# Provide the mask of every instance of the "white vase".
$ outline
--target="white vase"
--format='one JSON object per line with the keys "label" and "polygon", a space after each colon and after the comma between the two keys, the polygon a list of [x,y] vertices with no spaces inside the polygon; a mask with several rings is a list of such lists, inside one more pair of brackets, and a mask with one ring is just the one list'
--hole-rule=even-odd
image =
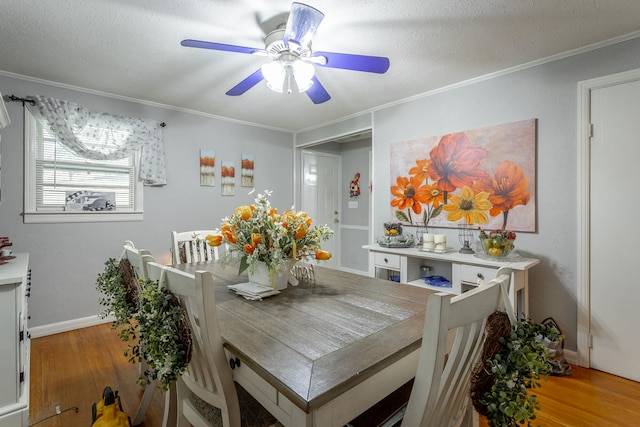
{"label": "white vase", "polygon": [[265,262],[258,262],[253,272],[251,268],[248,269],[248,276],[250,282],[256,283],[272,287],[278,290],[282,290],[286,288],[288,284],[289,271],[290,269],[288,264],[278,272],[273,274],[272,276]]}

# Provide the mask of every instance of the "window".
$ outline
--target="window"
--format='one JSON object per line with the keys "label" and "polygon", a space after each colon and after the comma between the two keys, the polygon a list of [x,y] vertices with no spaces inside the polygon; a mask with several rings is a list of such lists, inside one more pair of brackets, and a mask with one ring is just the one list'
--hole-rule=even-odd
{"label": "window", "polygon": [[[25,108],[25,204],[24,223],[125,221],[142,220],[142,184],[137,178],[137,166],[140,152],[119,160],[91,160],[78,156],[57,140],[43,120],[36,118]],[[128,136],[126,131],[114,131],[106,129],[98,129],[99,140],[82,139],[83,143],[94,150],[109,144],[113,146]],[[111,210],[114,203],[116,210]]]}

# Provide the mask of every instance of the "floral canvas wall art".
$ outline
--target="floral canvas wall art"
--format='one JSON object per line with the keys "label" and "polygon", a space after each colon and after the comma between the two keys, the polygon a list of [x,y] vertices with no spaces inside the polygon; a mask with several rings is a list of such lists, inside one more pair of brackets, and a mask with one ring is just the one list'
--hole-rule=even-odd
{"label": "floral canvas wall art", "polygon": [[522,121],[407,141],[391,143],[391,217],[405,224],[423,227],[455,227],[465,223],[475,227],[530,232],[536,231],[536,147],[536,119]]}
{"label": "floral canvas wall art", "polygon": [[215,186],[215,150],[208,150],[200,149],[200,186]]}
{"label": "floral canvas wall art", "polygon": [[235,161],[223,161],[222,164],[221,177],[222,195],[225,196],[235,195]]}
{"label": "floral canvas wall art", "polygon": [[241,163],[241,187],[254,187],[254,158],[253,154],[242,154]]}

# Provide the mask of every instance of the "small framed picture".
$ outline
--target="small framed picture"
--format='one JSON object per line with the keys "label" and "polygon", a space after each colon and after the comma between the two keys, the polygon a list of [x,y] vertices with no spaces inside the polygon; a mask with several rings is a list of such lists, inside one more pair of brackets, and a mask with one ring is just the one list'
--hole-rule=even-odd
{"label": "small framed picture", "polygon": [[242,154],[241,165],[241,187],[254,187],[254,154]]}
{"label": "small framed picture", "polygon": [[222,164],[221,176],[222,196],[230,196],[235,195],[235,161],[223,161]]}
{"label": "small framed picture", "polygon": [[200,149],[200,186],[215,186],[215,150],[208,150]]}

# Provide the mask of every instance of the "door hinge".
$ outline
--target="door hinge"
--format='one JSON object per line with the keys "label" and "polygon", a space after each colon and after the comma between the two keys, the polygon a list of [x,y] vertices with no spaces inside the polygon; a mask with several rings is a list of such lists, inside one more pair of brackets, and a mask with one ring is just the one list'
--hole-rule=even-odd
{"label": "door hinge", "polygon": [[588,135],[589,138],[593,138],[594,132],[593,123],[590,123],[589,122],[587,131]]}
{"label": "door hinge", "polygon": [[24,371],[21,371],[19,376],[19,380],[21,383],[24,382]]}
{"label": "door hinge", "polygon": [[587,339],[588,348],[593,348],[593,336],[592,334],[588,334]]}
{"label": "door hinge", "polygon": [[19,334],[19,341],[23,341],[24,339],[24,331],[20,331]]}

